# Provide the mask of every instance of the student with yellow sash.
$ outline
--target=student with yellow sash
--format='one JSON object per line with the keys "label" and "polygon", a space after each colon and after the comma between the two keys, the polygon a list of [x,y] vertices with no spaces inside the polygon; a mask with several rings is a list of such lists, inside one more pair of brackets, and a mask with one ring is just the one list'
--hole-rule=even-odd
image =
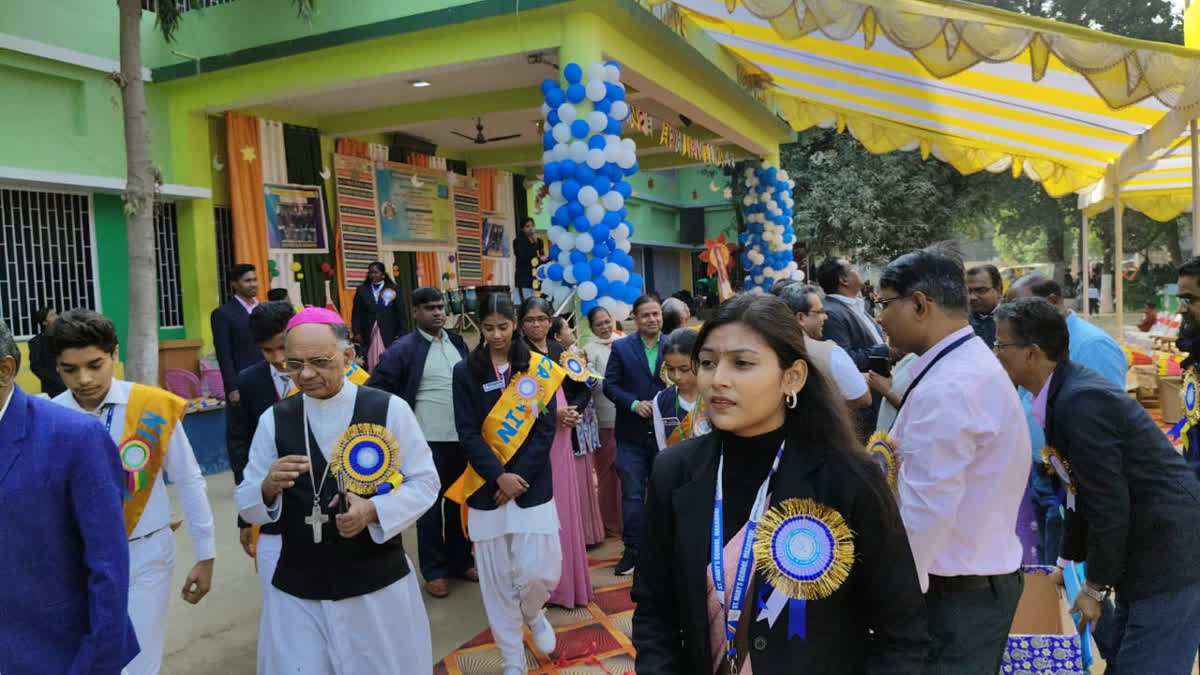
{"label": "student with yellow sash", "polygon": [[698,333],[689,327],[679,327],[666,336],[663,342],[663,380],[671,385],[656,394],[653,400],[654,406],[652,419],[657,443],[660,451],[679,442],[708,433],[711,429],[704,403],[700,397],[691,355]]}
{"label": "student with yellow sash", "polygon": [[478,313],[482,339],[466,360],[454,365],[453,378],[456,429],[469,465],[461,478],[446,491],[446,497],[466,507],[469,538],[473,541],[484,606],[494,638],[503,658],[504,675],[522,675],[525,671],[522,624],[529,625],[537,648],[548,656],[556,646],[555,634],[541,609],[560,580],[562,554],[559,541],[559,520],[554,499],[550,451],[556,430],[556,394],[566,373],[546,356],[532,353],[523,341],[514,337],[517,316],[510,298],[496,293],[488,297]]}
{"label": "student with yellow sash", "polygon": [[118,340],[113,321],[93,311],[78,309],[61,314],[46,333],[49,350],[68,390],[53,399],[57,404],[98,417],[116,445],[125,475],[124,517],[130,560],[129,613],[142,651],[125,669],[131,675],[151,675],[159,671],[162,659],[167,606],[175,558],[175,539],[169,523],[170,506],[162,471],[169,472],[180,499],[197,559],[186,580],[182,592],[183,600],[196,605],[211,587],[215,546],[213,517],[206,493],[206,484],[182,425],[186,401],[160,388],[114,379]]}

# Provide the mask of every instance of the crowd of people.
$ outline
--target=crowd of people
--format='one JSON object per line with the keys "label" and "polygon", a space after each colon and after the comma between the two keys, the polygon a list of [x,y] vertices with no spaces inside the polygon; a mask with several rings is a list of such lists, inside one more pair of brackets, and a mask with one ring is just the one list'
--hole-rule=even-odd
{"label": "crowd of people", "polygon": [[[649,294],[635,301],[628,336],[603,307],[578,317],[560,314],[520,278],[514,293],[481,297],[476,345],[446,329],[446,299],[439,289],[421,286],[405,299],[378,262],[356,295],[350,325],[334,311],[258,300],[255,268],[239,265],[230,273],[233,295],[211,318],[228,404],[227,442],[241,546],[257,567],[262,605],[256,669],[260,673],[430,673],[434,659],[423,590],[435,599],[477,584],[506,675],[526,673],[525,629],[542,655],[557,649],[545,606],[583,607],[594,599],[586,549],[619,534],[624,550],[613,572],[633,579],[633,639],[638,673],[998,673],[1024,583],[1023,564],[1085,565],[1086,579],[1072,609],[1094,632],[1110,673],[1190,673],[1200,647],[1200,541],[1187,529],[1200,518],[1200,425],[1191,425],[1184,456],[1124,388],[1126,357],[1112,337],[1066,308],[1059,284],[1035,273],[1004,287],[994,266],[965,269],[953,251],[936,246],[900,256],[885,268],[869,303],[857,268],[846,259],[829,258],[815,270],[816,285],[790,280],[726,300],[701,324],[686,301]],[[120,352],[113,321],[88,309],[40,315],[35,373],[64,387],[50,402],[25,394],[15,382],[21,358],[8,327],[0,321],[0,501],[11,516],[0,530],[0,672],[158,673],[176,543],[164,472],[176,487],[196,556],[181,597],[195,604],[211,589],[218,528],[182,421],[185,401],[163,390],[113,377]],[[1200,258],[1179,269],[1180,348],[1191,353],[1200,325]],[[399,534],[416,525],[419,567],[413,565]],[[520,250],[531,261],[541,253],[531,237]]]}

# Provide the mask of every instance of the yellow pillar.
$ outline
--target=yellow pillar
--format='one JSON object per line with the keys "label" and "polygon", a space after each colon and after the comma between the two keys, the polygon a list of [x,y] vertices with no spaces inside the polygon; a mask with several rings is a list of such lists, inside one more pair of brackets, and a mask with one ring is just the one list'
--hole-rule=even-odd
{"label": "yellow pillar", "polygon": [[[203,340],[202,354],[211,348],[212,339],[209,315],[219,305],[218,289],[219,279],[213,206],[212,199],[179,200],[176,205],[185,330],[187,338]],[[173,176],[178,184],[212,189],[212,176],[210,165],[212,153],[208,121],[203,111],[190,111],[172,107],[169,118],[172,147]]]}

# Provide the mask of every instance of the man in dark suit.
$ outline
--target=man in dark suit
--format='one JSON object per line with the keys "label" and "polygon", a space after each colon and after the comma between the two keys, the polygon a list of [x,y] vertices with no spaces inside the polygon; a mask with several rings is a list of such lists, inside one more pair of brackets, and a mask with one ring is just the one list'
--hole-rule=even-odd
{"label": "man in dark suit", "polygon": [[1069,335],[1065,319],[1057,308],[1043,298],[1024,298],[1001,305],[996,311],[997,329],[995,352],[1015,383],[1035,393],[1032,415],[1044,425],[1050,463],[1069,494],[1062,549],[1064,558],[1087,563],[1085,581],[1072,609],[1081,613],[1081,623],[1096,624],[1106,595],[1115,589],[1117,598],[1114,655],[1109,661],[1109,673],[1190,673],[1200,644],[1200,540],[1193,531],[1200,518],[1200,483],[1143,407],[1105,377],[1068,359]]}
{"label": "man in dark suit", "polygon": [[[400,336],[407,332],[406,313],[398,295],[398,288],[388,276],[382,262],[372,262],[369,267],[367,278],[358,288],[353,301],[351,326],[359,343],[370,354],[373,330],[378,325],[383,350],[387,348]],[[373,369],[375,363],[369,363],[369,367]]]}
{"label": "man in dark suit", "polygon": [[249,264],[237,264],[232,267],[228,275],[234,294],[230,300],[213,311],[210,318],[214,345],[228,403],[236,404],[240,399],[236,379],[241,371],[259,361],[262,357],[249,332],[249,315],[257,304],[258,280],[254,266]]}
{"label": "man in dark suit", "polygon": [[633,310],[638,332],[613,342],[604,380],[604,393],[616,407],[615,436],[618,448],[616,464],[622,487],[622,507],[624,554],[614,570],[618,576],[633,574],[639,548],[647,483],[658,447],[654,435],[652,419],[654,396],[666,386],[660,376],[662,365],[661,305],[654,296],[644,295],[635,302]]}
{"label": "man in dark suit", "polygon": [[[860,372],[867,372],[870,368],[870,357],[890,357],[894,360],[902,355],[891,351],[885,343],[882,330],[865,309],[862,295],[863,281],[857,268],[845,259],[832,257],[824,260],[816,271],[817,281],[826,295],[824,307],[826,319],[823,329],[823,339],[834,342],[847,352]],[[875,430],[882,395],[872,390],[872,406],[855,409],[858,431],[864,438]]]}
{"label": "man in dark suit", "polygon": [[413,292],[412,303],[417,330],[395,341],[382,356],[366,385],[387,391],[405,400],[413,410],[431,448],[441,483],[438,500],[417,522],[419,560],[427,591],[435,597],[445,597],[449,592],[448,577],[457,576],[478,582],[478,576],[468,542],[464,536],[459,508],[454,503],[444,504],[444,493],[466,469],[466,458],[458,438],[453,415],[446,414],[453,409],[453,366],[468,357],[468,349],[461,336],[444,330],[446,315],[443,295],[437,288],[422,287]]}
{"label": "man in dark suit", "polygon": [[987,264],[967,269],[967,283],[970,312],[968,318],[973,331],[991,348],[995,341],[995,320],[993,314],[1002,297],[1003,291],[1003,282],[999,271],[994,265]]}
{"label": "man in dark suit", "polygon": [[0,493],[5,517],[0,525],[0,661],[0,673],[118,673],[140,652],[128,614],[129,556],[120,486],[127,480],[116,448],[99,421],[54,403],[26,395],[15,383],[20,356],[10,328],[0,319]]}

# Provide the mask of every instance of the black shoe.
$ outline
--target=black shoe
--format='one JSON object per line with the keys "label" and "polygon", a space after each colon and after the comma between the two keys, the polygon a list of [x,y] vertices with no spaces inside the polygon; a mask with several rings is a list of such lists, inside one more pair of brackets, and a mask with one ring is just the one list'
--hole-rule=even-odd
{"label": "black shoe", "polygon": [[617,565],[615,566],[614,573],[617,576],[628,576],[633,574],[635,570],[637,553],[626,549]]}

